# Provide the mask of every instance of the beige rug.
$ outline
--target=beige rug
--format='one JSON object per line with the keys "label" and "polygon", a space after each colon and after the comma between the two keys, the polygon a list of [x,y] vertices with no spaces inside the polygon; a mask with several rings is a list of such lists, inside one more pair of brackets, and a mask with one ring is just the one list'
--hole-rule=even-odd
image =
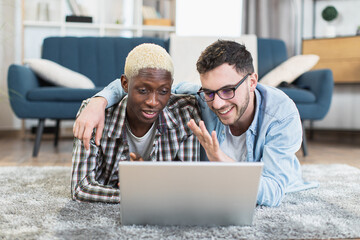
{"label": "beige rug", "polygon": [[0,239],[142,239],[251,239],[309,239],[350,238],[360,237],[360,170],[346,165],[304,165],[303,170],[304,178],[308,180],[316,180],[320,182],[320,188],[287,195],[282,205],[277,208],[258,207],[255,213],[253,227],[192,227],[134,226],[121,226],[119,216],[119,205],[92,203],[77,203],[70,200],[70,168],[66,167],[0,167]]}

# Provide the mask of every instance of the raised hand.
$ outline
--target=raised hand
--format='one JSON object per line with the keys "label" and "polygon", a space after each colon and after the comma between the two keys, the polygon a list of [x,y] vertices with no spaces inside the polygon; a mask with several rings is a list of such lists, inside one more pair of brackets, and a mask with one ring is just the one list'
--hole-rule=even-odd
{"label": "raised hand", "polygon": [[211,135],[209,134],[203,121],[199,121],[199,127],[192,118],[188,123],[188,126],[193,132],[197,137],[200,143],[203,147],[204,148],[208,158],[211,161],[219,161],[230,162],[234,162],[234,160],[227,156],[220,148],[219,141],[218,143],[216,132],[212,131]]}

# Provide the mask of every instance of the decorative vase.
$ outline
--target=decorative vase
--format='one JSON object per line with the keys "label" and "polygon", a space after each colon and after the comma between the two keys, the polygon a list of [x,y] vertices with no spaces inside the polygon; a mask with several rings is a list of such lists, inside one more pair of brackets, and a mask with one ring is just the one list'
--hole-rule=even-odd
{"label": "decorative vase", "polygon": [[328,24],[327,24],[325,28],[325,35],[326,37],[331,38],[336,37],[336,29],[334,25]]}

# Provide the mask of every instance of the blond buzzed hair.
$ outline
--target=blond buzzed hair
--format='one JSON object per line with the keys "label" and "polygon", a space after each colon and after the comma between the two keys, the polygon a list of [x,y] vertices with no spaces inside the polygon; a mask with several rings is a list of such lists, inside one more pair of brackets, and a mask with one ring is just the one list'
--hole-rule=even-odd
{"label": "blond buzzed hair", "polygon": [[172,60],[170,56],[164,48],[158,45],[150,43],[145,43],[140,45],[139,45],[132,50],[128,55],[125,62],[124,72],[127,78],[131,78],[138,75],[141,69],[149,68],[162,69],[167,71],[171,73],[171,78],[173,78],[173,72],[174,72]]}

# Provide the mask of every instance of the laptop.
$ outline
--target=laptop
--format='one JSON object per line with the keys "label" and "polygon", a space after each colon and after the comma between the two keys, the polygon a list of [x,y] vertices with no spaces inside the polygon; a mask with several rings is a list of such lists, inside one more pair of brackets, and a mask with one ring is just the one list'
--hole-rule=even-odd
{"label": "laptop", "polygon": [[133,162],[125,161],[119,163],[120,199],[121,225],[189,225],[212,226],[245,225],[251,225],[255,208],[259,184],[263,163],[256,163],[240,162],[232,163],[210,162]]}

